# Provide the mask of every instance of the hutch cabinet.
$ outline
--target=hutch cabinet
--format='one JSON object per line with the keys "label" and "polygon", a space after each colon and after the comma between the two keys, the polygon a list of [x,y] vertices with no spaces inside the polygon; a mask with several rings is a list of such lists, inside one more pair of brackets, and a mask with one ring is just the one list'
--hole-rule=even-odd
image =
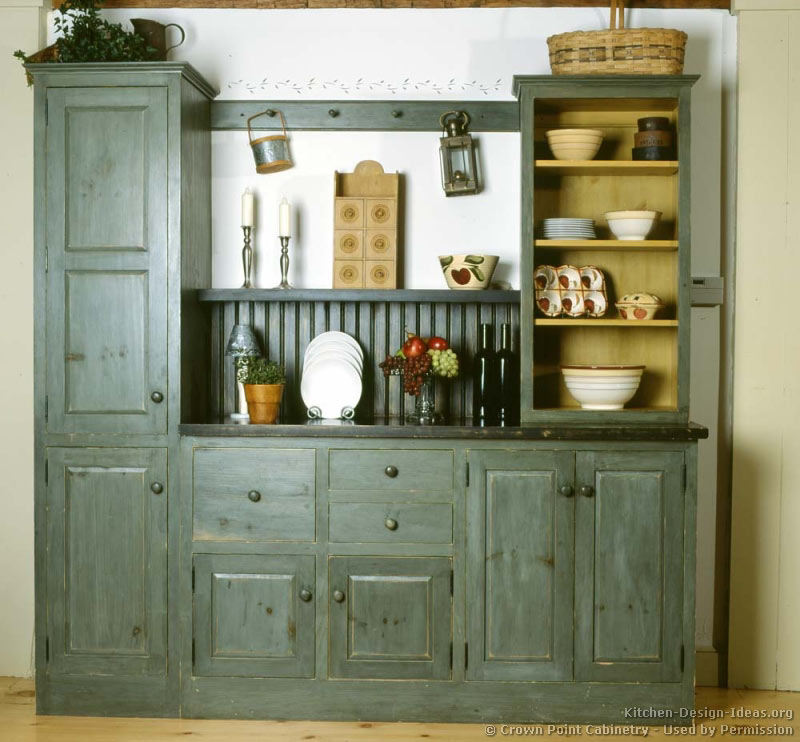
{"label": "hutch cabinet", "polygon": [[[521,290],[476,292],[210,289],[210,130],[246,114],[213,106],[214,92],[188,64],[30,65],[36,84],[36,462],[37,702],[40,713],[254,718],[621,722],[631,705],[658,708],[685,725],[678,709],[693,706],[696,441],[707,431],[688,422],[689,92],[693,78],[516,78],[519,103],[496,103],[522,136]],[[398,379],[382,379],[376,367],[407,327],[451,338],[468,370],[480,322],[509,322],[521,341],[522,427],[480,429],[464,422],[472,405],[470,374],[451,384],[439,404],[451,424],[417,428],[403,423],[407,404]],[[545,320],[534,309],[533,269],[539,263],[597,264],[613,282],[612,296],[645,289],[665,298],[669,313],[654,322],[625,323],[611,311],[603,320]],[[355,424],[304,423],[298,380],[302,354],[313,336],[330,328],[353,334],[365,351],[364,395]],[[240,321],[253,326],[269,356],[285,364],[289,381],[279,425],[232,425],[226,416],[235,408],[234,368],[223,352],[231,327]],[[581,411],[560,382],[559,363],[647,363],[648,373],[630,407],[615,413]],[[541,217],[593,217],[634,200],[664,212],[654,239],[623,245],[602,235],[590,243],[541,240],[536,229]],[[667,115],[677,126],[679,149],[675,163],[631,163],[626,154],[638,115]],[[588,125],[607,133],[599,161],[551,161],[540,143],[544,129]],[[394,116],[396,104],[360,104],[336,121],[369,129],[383,114],[394,128],[439,129],[430,103],[404,103],[408,114]],[[471,105],[490,118],[493,103]]]}

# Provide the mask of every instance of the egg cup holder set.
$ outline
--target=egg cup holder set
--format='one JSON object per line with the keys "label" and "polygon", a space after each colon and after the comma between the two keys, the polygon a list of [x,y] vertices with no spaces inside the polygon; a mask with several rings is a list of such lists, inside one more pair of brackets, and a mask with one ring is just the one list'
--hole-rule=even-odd
{"label": "egg cup holder set", "polygon": [[608,307],[605,277],[601,270],[591,265],[578,268],[571,265],[565,265],[558,267],[543,265],[536,268],[534,276],[536,306],[548,319],[563,316],[574,318],[587,317],[598,318],[604,316]]}

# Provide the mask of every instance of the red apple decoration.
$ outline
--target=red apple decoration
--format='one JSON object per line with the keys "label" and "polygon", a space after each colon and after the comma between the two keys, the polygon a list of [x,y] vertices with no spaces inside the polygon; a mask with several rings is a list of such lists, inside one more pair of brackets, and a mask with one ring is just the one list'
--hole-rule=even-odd
{"label": "red apple decoration", "polygon": [[413,336],[408,339],[402,348],[404,356],[407,358],[412,358],[420,356],[427,352],[427,347],[424,341],[419,336]]}
{"label": "red apple decoration", "polygon": [[427,343],[429,349],[434,350],[438,350],[443,351],[447,350],[449,346],[448,342],[444,338],[437,336],[432,336]]}

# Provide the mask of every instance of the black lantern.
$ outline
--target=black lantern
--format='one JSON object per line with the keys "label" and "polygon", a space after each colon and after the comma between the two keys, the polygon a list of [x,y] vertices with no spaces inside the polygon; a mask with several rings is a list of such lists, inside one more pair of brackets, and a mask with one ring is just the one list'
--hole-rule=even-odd
{"label": "black lantern", "polygon": [[467,129],[469,118],[466,112],[460,111],[450,111],[440,116],[440,124],[443,129],[443,135],[440,139],[440,154],[442,183],[446,196],[472,194],[477,193],[478,189],[474,143]]}

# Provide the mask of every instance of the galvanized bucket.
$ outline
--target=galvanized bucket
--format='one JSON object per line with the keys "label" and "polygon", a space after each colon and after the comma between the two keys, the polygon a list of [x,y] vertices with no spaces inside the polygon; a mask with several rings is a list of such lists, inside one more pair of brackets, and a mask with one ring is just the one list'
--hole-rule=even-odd
{"label": "galvanized bucket", "polygon": [[[277,172],[293,167],[289,152],[288,140],[285,121],[282,112],[268,109],[249,118],[247,122],[249,139],[256,165],[257,172],[262,174]],[[252,139],[251,121],[259,116],[266,115],[271,117],[277,114],[280,118],[282,126],[282,134],[267,136],[256,139]]]}

